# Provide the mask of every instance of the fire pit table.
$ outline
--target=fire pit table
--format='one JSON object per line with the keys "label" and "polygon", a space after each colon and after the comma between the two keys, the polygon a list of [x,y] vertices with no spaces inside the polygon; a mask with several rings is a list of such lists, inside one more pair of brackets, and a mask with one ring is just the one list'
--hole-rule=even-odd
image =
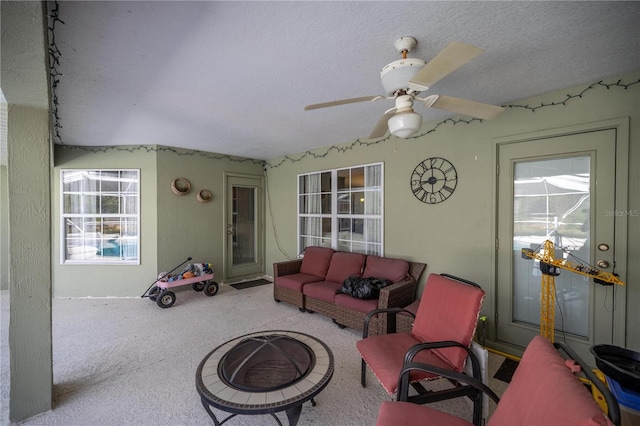
{"label": "fire pit table", "polygon": [[[275,413],[285,411],[290,425],[295,426],[299,419],[303,403],[310,400],[315,407],[314,396],[324,389],[331,379],[334,369],[334,360],[332,352],[326,344],[313,336],[293,331],[273,330],[252,333],[235,338],[213,349],[199,364],[196,374],[196,386],[204,408],[217,426],[238,415],[272,414],[278,424],[282,424]],[[220,422],[211,410],[211,406],[232,414]]]}

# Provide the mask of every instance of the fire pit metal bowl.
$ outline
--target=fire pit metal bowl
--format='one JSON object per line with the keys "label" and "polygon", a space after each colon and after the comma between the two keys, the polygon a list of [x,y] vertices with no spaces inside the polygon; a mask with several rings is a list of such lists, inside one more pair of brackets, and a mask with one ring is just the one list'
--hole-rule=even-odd
{"label": "fire pit metal bowl", "polygon": [[311,348],[304,343],[289,336],[276,334],[250,337],[242,340],[223,356],[219,364],[219,376],[230,386],[247,392],[266,392],[284,388],[298,382],[309,374],[315,363],[315,357]]}

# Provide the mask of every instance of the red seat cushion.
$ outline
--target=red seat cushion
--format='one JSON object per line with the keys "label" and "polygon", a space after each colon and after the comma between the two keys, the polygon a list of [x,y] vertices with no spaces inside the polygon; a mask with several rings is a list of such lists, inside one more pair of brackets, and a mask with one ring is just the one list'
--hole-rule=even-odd
{"label": "red seat cushion", "polygon": [[324,278],[302,273],[295,274],[285,275],[277,277],[276,285],[300,292],[302,292],[302,289],[305,284],[312,282],[322,281]]}
{"label": "red seat cushion", "polygon": [[335,252],[332,257],[325,279],[328,281],[336,282],[342,284],[347,277],[351,276],[356,276],[361,277],[362,272],[366,257],[365,254],[345,252]]}
{"label": "red seat cushion", "polygon": [[367,256],[365,268],[363,273],[363,277],[371,277],[387,279],[393,283],[403,281],[408,276],[409,264],[406,260],[400,259],[386,258],[373,255]]}
{"label": "red seat cushion", "polygon": [[[405,354],[410,347],[421,342],[416,337],[409,333],[394,333],[392,334],[370,336],[356,342],[356,346],[366,363],[374,373],[387,392],[392,395],[396,390],[400,371],[402,369]],[[422,351],[414,358],[414,362],[421,362],[450,370],[451,368],[438,356],[432,350]],[[416,371],[411,373],[410,381],[415,381],[435,377],[433,374]]]}
{"label": "red seat cushion", "polygon": [[347,309],[357,311],[365,314],[369,312],[374,309],[378,309],[378,299],[374,299],[366,300],[356,298],[346,294],[338,293],[335,297],[335,304],[347,308]]}
{"label": "red seat cushion", "polygon": [[[449,340],[458,342],[466,347],[470,346],[477,324],[485,292],[477,287],[444,277],[438,274],[430,274],[421,297],[412,330],[419,340],[427,342],[445,341]],[[467,356],[466,351],[461,348],[434,349],[454,370],[461,371]]]}
{"label": "red seat cushion", "polygon": [[322,278],[323,280],[326,275],[334,250],[327,247],[310,246],[305,249],[300,270],[300,272]]}
{"label": "red seat cushion", "polygon": [[330,302],[334,302],[335,297],[337,292],[340,288],[342,284],[330,281],[321,281],[303,285],[303,294],[307,297],[309,297]]}
{"label": "red seat cushion", "polygon": [[493,426],[526,424],[531,425],[610,425],[611,423],[596,403],[591,394],[567,366],[564,359],[547,339],[536,335],[527,347],[510,383],[502,397],[494,413],[490,418],[488,424]]}
{"label": "red seat cushion", "polygon": [[380,405],[376,426],[399,426],[422,425],[429,425],[438,426],[442,425],[453,426],[472,426],[472,424],[460,418],[426,406],[408,402],[386,401]]}

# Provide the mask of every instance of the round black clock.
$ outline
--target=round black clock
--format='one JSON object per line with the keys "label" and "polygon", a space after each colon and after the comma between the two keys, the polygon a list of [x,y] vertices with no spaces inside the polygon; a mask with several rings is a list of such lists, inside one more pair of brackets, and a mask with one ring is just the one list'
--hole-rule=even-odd
{"label": "round black clock", "polygon": [[411,189],[415,197],[422,202],[430,204],[436,204],[444,201],[452,195],[457,185],[457,173],[455,168],[448,160],[438,157],[433,157],[424,160],[417,165],[412,173],[410,180]]}

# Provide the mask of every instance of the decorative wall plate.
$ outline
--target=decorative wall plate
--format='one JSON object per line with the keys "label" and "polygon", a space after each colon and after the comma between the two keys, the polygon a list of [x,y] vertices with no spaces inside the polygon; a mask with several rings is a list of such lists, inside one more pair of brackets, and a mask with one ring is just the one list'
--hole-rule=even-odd
{"label": "decorative wall plate", "polygon": [[191,184],[190,184],[189,180],[188,180],[184,178],[177,178],[172,181],[171,186],[172,191],[177,195],[185,195],[189,193],[191,188]]}
{"label": "decorative wall plate", "polygon": [[211,201],[213,197],[211,191],[205,189],[198,192],[197,196],[197,200],[202,203],[206,203]]}

